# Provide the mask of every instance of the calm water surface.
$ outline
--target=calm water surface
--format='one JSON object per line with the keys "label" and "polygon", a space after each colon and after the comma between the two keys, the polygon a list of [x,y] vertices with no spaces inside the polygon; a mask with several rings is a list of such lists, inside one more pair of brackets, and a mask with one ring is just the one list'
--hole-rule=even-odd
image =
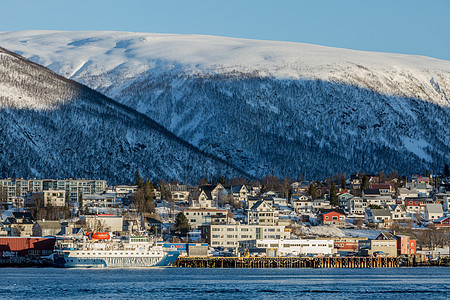
{"label": "calm water surface", "polygon": [[1,268],[0,273],[1,278],[0,291],[0,298],[5,299],[43,298],[78,299],[133,298],[147,299],[151,298],[188,299],[245,299],[249,298],[268,299],[291,299],[295,298],[314,299],[439,299],[450,299],[450,268],[407,268],[385,269],[182,269],[172,268],[150,269],[64,269],[42,268]]}

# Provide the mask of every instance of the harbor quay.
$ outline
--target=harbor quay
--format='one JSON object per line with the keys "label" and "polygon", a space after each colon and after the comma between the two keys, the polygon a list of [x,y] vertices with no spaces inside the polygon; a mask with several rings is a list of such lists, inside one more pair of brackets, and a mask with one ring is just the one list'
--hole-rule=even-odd
{"label": "harbor quay", "polygon": [[212,257],[179,257],[174,265],[175,267],[196,268],[384,268],[400,267],[401,259],[397,257],[317,257],[313,258],[307,257]]}
{"label": "harbor quay", "polygon": [[384,268],[407,267],[432,266],[450,266],[450,260],[448,256],[440,257],[436,259],[426,258],[419,256],[406,259],[399,257],[306,257],[185,257],[180,256],[175,262],[173,266],[185,268]]}

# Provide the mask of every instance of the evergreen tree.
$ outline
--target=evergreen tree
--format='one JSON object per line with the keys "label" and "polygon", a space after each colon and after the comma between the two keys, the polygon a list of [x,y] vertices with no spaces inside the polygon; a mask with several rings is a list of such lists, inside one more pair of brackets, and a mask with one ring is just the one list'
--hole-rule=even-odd
{"label": "evergreen tree", "polygon": [[139,171],[136,171],[135,178],[135,185],[137,185],[139,189],[140,188],[142,187],[144,182],[143,183],[143,178],[140,176]]}
{"label": "evergreen tree", "polygon": [[317,193],[316,186],[314,182],[312,182],[309,187],[307,193],[312,199],[316,199],[317,197]]}
{"label": "evergreen tree", "polygon": [[181,233],[182,235],[186,235],[190,227],[189,224],[187,217],[185,216],[183,212],[179,212],[176,217],[176,221],[175,219],[177,231]]}
{"label": "evergreen tree", "polygon": [[334,182],[332,182],[329,193],[330,193],[330,201],[331,205],[336,206],[340,205],[339,204],[339,202],[336,187]]}
{"label": "evergreen tree", "polygon": [[369,181],[367,175],[364,175],[361,180],[361,183],[360,188],[361,192],[368,188],[369,184]]}
{"label": "evergreen tree", "polygon": [[450,177],[450,169],[448,164],[445,164],[444,171],[444,176],[446,177]]}
{"label": "evergreen tree", "polygon": [[144,180],[140,188],[138,188],[134,194],[133,193],[132,200],[134,205],[136,209],[139,213],[154,213],[155,211],[154,194],[154,187],[152,182],[147,180]]}
{"label": "evergreen tree", "polygon": [[342,176],[341,181],[341,187],[340,185],[341,189],[345,189],[346,187],[346,180],[345,176]]}

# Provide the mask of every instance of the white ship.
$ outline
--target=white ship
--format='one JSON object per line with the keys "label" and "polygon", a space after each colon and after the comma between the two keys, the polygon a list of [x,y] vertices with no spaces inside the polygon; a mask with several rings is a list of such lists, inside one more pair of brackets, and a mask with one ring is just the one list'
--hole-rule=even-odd
{"label": "white ship", "polygon": [[59,249],[55,250],[54,261],[54,267],[82,267],[111,268],[142,267],[169,266],[173,264],[180,254],[178,251],[169,251],[162,246],[164,242],[158,242],[150,241],[148,237],[140,236],[131,236],[129,237],[123,237],[119,239],[101,240],[96,241],[84,239],[82,240],[64,240],[60,242]]}

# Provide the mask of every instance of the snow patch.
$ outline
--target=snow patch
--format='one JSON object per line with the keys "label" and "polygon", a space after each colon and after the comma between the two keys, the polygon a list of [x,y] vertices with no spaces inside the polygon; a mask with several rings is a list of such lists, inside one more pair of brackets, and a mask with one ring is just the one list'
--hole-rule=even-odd
{"label": "snow patch", "polygon": [[403,143],[406,149],[419,157],[424,159],[427,161],[432,161],[431,157],[425,152],[425,148],[426,148],[430,146],[425,140],[421,139],[419,139],[405,138],[407,137],[403,138]]}

